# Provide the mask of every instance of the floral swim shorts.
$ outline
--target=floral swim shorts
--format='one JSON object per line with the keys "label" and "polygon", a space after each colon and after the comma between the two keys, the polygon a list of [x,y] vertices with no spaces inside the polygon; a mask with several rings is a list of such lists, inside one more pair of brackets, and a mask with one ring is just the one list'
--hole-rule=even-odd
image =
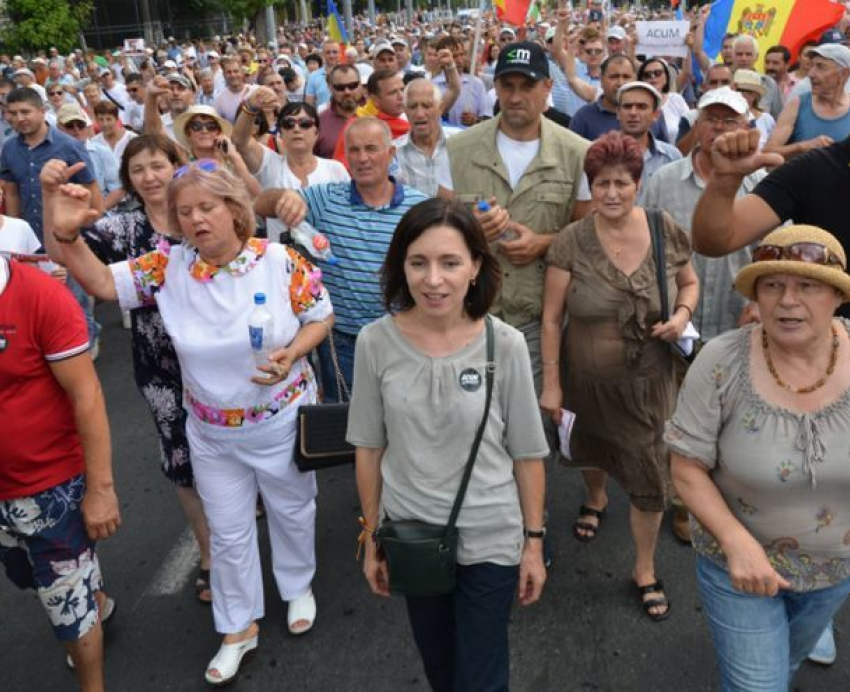
{"label": "floral swim shorts", "polygon": [[62,641],[77,641],[97,623],[98,612],[94,593],[102,589],[102,579],[94,542],[88,537],[82,517],[81,504],[85,491],[85,480],[81,474],[68,481],[33,496],[0,502],[0,562],[4,567],[8,578],[20,588],[36,590],[58,639]]}

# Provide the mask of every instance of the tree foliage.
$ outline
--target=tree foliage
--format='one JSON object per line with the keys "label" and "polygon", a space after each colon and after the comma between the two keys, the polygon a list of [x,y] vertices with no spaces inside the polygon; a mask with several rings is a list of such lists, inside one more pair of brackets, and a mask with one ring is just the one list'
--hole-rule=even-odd
{"label": "tree foliage", "polygon": [[17,52],[27,52],[54,46],[64,52],[78,45],[80,28],[89,20],[93,10],[93,0],[6,0],[4,9],[9,21],[0,32],[0,37],[7,49]]}

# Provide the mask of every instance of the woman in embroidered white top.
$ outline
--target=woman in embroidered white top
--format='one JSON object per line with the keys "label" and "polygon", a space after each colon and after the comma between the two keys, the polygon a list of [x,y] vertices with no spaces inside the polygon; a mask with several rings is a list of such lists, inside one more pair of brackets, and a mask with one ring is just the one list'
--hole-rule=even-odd
{"label": "woman in embroidered white top", "polygon": [[[254,513],[258,489],[267,509],[275,578],[283,600],[289,601],[288,624],[292,634],[302,634],[311,628],[317,612],[310,585],[315,571],[315,475],[298,472],[292,460],[298,406],[316,401],[315,377],[306,357],[324,338],[333,321],[332,307],[317,270],[293,249],[253,238],[255,221],[245,184],[213,161],[200,161],[177,170],[169,188],[169,214],[172,227],[181,229],[185,242],[106,266],[79,240],[80,228],[93,221],[86,188],[62,183],[76,170],[59,161],[50,161],[41,177],[45,206],[53,214],[55,239],[63,245],[66,267],[91,294],[130,309],[156,302],[179,358],[184,384],[184,405],[188,411],[187,429],[197,487],[206,510],[211,532],[213,612],[216,629],[225,636],[219,651],[206,668],[206,681],[215,686],[227,683],[237,675],[243,656],[258,646],[258,620],[264,616],[263,587]],[[274,317],[274,347],[267,366],[254,365],[246,324],[257,292],[265,293],[267,307]]]}

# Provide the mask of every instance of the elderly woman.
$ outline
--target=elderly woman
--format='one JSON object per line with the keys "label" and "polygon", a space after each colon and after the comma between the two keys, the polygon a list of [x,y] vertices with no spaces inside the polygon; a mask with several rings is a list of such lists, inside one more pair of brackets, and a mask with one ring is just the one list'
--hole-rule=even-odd
{"label": "elderly woman", "polygon": [[[255,176],[262,189],[281,188],[299,190],[317,184],[335,182],[347,182],[351,177],[340,162],[315,156],[313,150],[318,136],[319,120],[315,109],[310,104],[298,102],[288,103],[278,112],[279,136],[279,153],[263,145],[251,136],[251,127],[255,117],[276,103],[277,95],[268,87],[258,87],[249,95],[239,113],[233,132],[233,141],[241,153],[250,172]],[[286,227],[277,218],[268,218],[268,237],[277,240]]]}
{"label": "elderly woman", "polygon": [[[157,428],[162,472],[175,486],[180,504],[196,538],[200,551],[200,565],[195,584],[197,598],[204,603],[211,603],[209,530],[201,501],[195,489],[186,430],[186,413],[182,405],[183,386],[177,357],[157,307],[152,305],[132,311],[130,327],[134,380],[150,410]],[[120,167],[121,186],[134,198],[135,208],[103,217],[83,232],[83,240],[101,261],[108,263],[134,258],[156,249],[180,243],[179,233],[170,229],[167,190],[181,157],[175,142],[163,135],[142,135],[129,143]],[[46,165],[41,177],[48,186],[58,184],[65,172],[64,166]],[[50,232],[45,235],[45,247],[56,262],[64,262],[62,248]],[[54,227],[53,209],[47,208],[44,220],[47,228]]]}
{"label": "elderly woman", "polygon": [[668,294],[673,302],[669,321],[663,322],[647,212],[635,205],[643,164],[643,154],[634,140],[615,131],[600,137],[589,149],[584,163],[596,212],[564,228],[552,243],[547,256],[542,333],[543,389],[539,405],[559,424],[564,401],[559,368],[564,313],[569,312],[569,326],[566,332],[567,386],[566,404],[576,415],[568,465],[582,469],[589,495],[572,530],[577,539],[586,543],[596,537],[608,503],[606,481],[609,474],[624,488],[631,502],[630,518],[636,553],[633,575],[644,611],[654,621],[667,618],[671,604],[655,574],[654,556],[658,531],[669,494],[669,456],[662,439],[664,423],[674,409],[675,379],[671,344],[681,337],[698,299],[698,280],[690,262],[690,246],[686,233],[665,213],[663,219]]}
{"label": "elderly woman", "polygon": [[[549,453],[536,405],[530,361],[522,333],[495,318],[485,318],[499,290],[500,272],[479,224],[465,205],[432,198],[411,208],[400,221],[388,250],[382,274],[387,315],[363,329],[356,344],[354,388],[347,437],[356,448],[356,476],[363,512],[364,538],[378,527],[382,516],[398,520],[416,519],[434,524],[447,524],[487,399],[485,319],[492,319],[495,347],[494,393],[472,475],[458,515],[459,541],[456,589],[445,595],[407,597],[408,614],[429,683],[435,692],[462,690],[508,690],[509,673],[508,622],[514,597],[524,606],[538,600],[546,577],[542,559],[544,475],[542,457]],[[364,573],[372,591],[387,597],[391,575],[375,542],[366,539]]]}
{"label": "elderly woman", "polygon": [[[268,512],[273,568],[280,595],[289,602],[288,625],[294,635],[311,628],[317,612],[310,585],[315,571],[315,476],[298,472],[292,460],[298,406],[316,400],[315,378],[306,356],[324,339],[333,321],[331,304],[316,270],[294,250],[253,238],[254,218],[247,190],[231,173],[208,159],[177,169],[168,189],[169,228],[179,229],[185,241],[178,245],[163,245],[136,258],[105,266],[80,240],[79,228],[91,221],[87,189],[72,185],[43,184],[46,208],[52,213],[54,239],[62,245],[65,265],[93,295],[106,300],[117,300],[128,310],[156,304],[179,359],[188,414],[186,426],[196,483],[210,525],[213,612],[216,629],[225,636],[221,647],[206,669],[205,679],[212,685],[222,685],[236,678],[243,656],[258,646],[258,620],[264,616],[263,586],[254,511],[258,490]],[[269,363],[256,365],[248,334],[248,319],[257,294],[262,293],[274,318]],[[63,162],[55,161],[46,164],[62,170]]]}
{"label": "elderly woman", "polygon": [[665,438],[673,453],[673,476],[678,492],[691,511],[693,544],[697,555],[697,580],[716,650],[722,690],[788,690],[792,676],[850,592],[850,467],[847,460],[850,453],[850,342],[847,322],[833,317],[839,305],[850,301],[850,277],[846,273],[846,256],[839,242],[830,234],[812,226],[791,226],[769,233],[753,253],[753,262],[739,271],[735,284],[738,291],[758,304],[761,322],[728,332],[708,343],[690,368]]}

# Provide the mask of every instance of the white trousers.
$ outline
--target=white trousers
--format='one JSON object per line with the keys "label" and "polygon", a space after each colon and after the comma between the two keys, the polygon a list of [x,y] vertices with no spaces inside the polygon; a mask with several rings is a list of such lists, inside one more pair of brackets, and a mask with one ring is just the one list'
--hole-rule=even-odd
{"label": "white trousers", "polygon": [[283,411],[267,421],[233,430],[216,429],[188,415],[187,431],[197,489],[202,500],[211,532],[211,573],[212,607],[216,631],[225,634],[242,632],[254,621],[264,616],[263,584],[255,512],[258,489],[263,499],[267,516],[274,574],[280,595],[286,602],[297,598],[310,588],[316,567],[315,546],[316,482],[315,473],[300,473],[291,458],[295,437],[296,411]]}

